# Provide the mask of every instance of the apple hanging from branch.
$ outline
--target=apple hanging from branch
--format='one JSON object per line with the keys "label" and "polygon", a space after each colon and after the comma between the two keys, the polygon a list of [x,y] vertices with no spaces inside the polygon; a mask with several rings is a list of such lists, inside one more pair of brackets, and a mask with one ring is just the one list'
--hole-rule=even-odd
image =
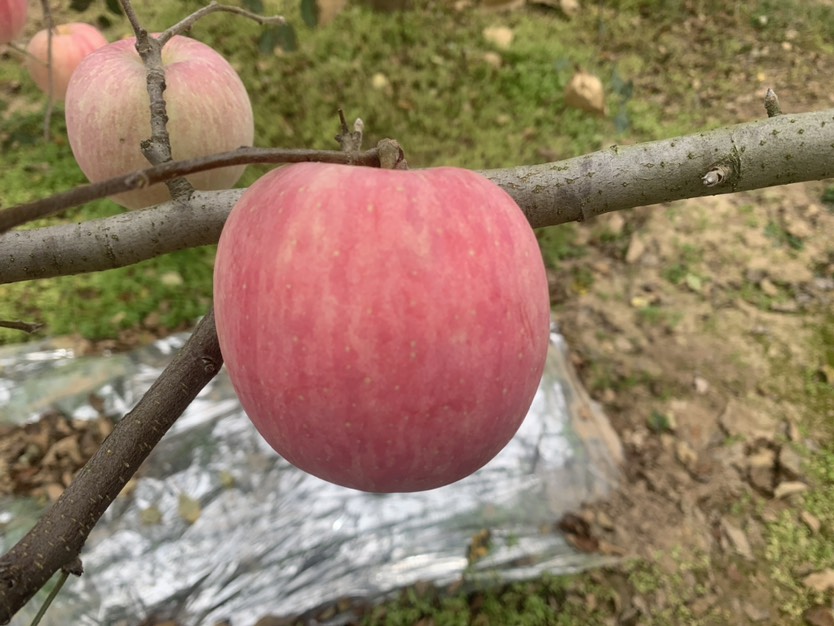
{"label": "apple hanging from branch", "polygon": [[[67,91],[65,106],[68,138],[75,158],[81,169],[92,183],[147,167],[148,163],[140,149],[140,142],[151,137],[150,108],[145,67],[135,47],[135,37],[109,44],[85,58],[73,75]],[[162,55],[166,84],[165,99],[173,160],[190,159],[252,145],[254,134],[253,112],[246,89],[235,70],[223,57],[209,46],[184,36],[174,36],[163,46]],[[239,179],[246,166],[233,166],[186,176],[196,190],[230,189]],[[171,199],[165,185],[159,184],[114,196],[113,200],[130,209],[146,207]]]}
{"label": "apple hanging from branch", "polygon": [[[56,26],[53,31],[52,42],[52,97],[57,100],[64,99],[71,76],[83,59],[97,49],[107,45],[108,41],[98,29],[86,23],[75,22]],[[49,94],[49,40],[48,30],[41,30],[34,35],[28,44],[26,50],[25,66],[34,82],[43,93]]]}
{"label": "apple hanging from branch", "polygon": [[340,485],[373,492],[407,492],[436,488],[461,479],[483,466],[507,444],[523,421],[538,387],[547,351],[550,317],[547,280],[536,238],[520,208],[502,189],[473,171],[451,168],[405,171],[309,163],[273,170],[250,187],[233,208],[219,240],[214,277],[216,324],[222,352],[241,405],[267,442],[288,461],[310,473]]}

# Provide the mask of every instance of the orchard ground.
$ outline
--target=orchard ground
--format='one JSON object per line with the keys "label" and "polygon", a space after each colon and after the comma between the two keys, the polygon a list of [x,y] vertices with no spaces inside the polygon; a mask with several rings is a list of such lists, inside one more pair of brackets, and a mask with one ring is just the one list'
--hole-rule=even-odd
{"label": "orchard ground", "polygon": [[[581,511],[589,537],[576,537],[578,544],[626,552],[621,565],[568,578],[547,578],[497,591],[441,597],[425,587],[407,590],[400,601],[369,612],[368,623],[385,624],[834,624],[831,606],[834,583],[834,264],[834,189],[828,181],[636,209],[539,232],[551,278],[554,311],[585,385],[603,405],[627,449],[621,493]],[[620,1],[602,9],[587,1],[570,21],[551,9],[530,7],[500,11],[419,1],[420,11],[387,14],[353,6],[326,26],[310,29],[293,11],[297,3],[265,2],[267,12],[283,12],[297,25],[295,50],[274,50],[256,25],[213,15],[196,25],[192,34],[225,54],[240,72],[256,108],[257,146],[334,148],[336,106],[365,119],[369,145],[385,135],[403,142],[411,167],[447,164],[479,169],[561,159],[610,146],[695,132],[764,116],[764,89],[775,88],[787,113],[834,107],[834,7],[831,2]],[[184,252],[114,272],[1,286],[0,318],[46,322],[45,331],[89,352],[129,347],[187,327],[210,305],[213,248]],[[12,55],[5,53],[0,64],[1,206],[24,202],[84,182],[66,143],[60,108],[52,120],[53,143],[41,140],[43,100]],[[609,114],[603,118],[564,108],[562,93],[577,64],[604,79]],[[194,1],[136,6],[151,29],[162,29],[199,5]],[[112,41],[129,31],[123,20],[101,8],[81,14],[58,9],[59,16],[98,22]],[[67,221],[117,213],[116,204],[101,201],[69,213]],[[507,26],[514,35],[507,48],[483,38],[487,26]],[[250,168],[243,182],[251,183],[263,169]],[[21,341],[22,336],[4,332],[3,342]]]}

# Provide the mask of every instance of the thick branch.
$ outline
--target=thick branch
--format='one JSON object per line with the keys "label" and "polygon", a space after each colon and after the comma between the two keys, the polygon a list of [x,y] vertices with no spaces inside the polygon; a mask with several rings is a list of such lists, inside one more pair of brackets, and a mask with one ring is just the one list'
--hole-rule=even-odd
{"label": "thick branch", "polygon": [[[488,171],[483,173],[508,191],[520,205],[534,228],[590,218],[606,212],[676,200],[834,177],[834,109],[816,113],[787,115],[683,137],[606,150],[555,163]],[[217,242],[219,231],[241,190],[199,193],[186,204],[166,203],[153,208],[74,226],[53,227],[0,235],[0,283],[113,268],[188,247]],[[58,206],[84,202],[83,195],[107,194],[127,190],[126,180],[157,182],[168,172],[187,173],[204,169],[205,164],[224,165],[257,162],[316,161],[380,166],[377,148],[355,155],[342,152],[289,151],[250,148],[229,153],[221,159],[210,157],[181,164],[173,163],[20,207],[0,211],[0,230],[36,209],[51,212]],[[69,250],[61,250],[70,234],[78,239]]]}
{"label": "thick branch", "polygon": [[124,417],[54,505],[43,515],[34,528],[0,560],[0,623],[4,624],[60,569],[75,562],[92,528],[161,438],[197,395],[217,373],[223,364],[216,333],[212,311],[202,320],[181,350],[131,412]]}
{"label": "thick branch", "polygon": [[[555,163],[482,172],[510,193],[523,209],[534,228],[587,219],[607,212],[683,199],[749,190],[798,182],[834,177],[834,109],[821,112],[779,116],[681,137],[609,149]],[[725,167],[730,175],[714,186],[706,186],[703,177],[717,167]]]}
{"label": "thick branch", "polygon": [[32,230],[11,231],[0,236],[0,284],[111,269],[129,265],[178,250],[216,243],[230,208],[243,193],[243,189],[218,192],[195,192],[188,203],[180,204],[172,202],[156,207],[80,223],[65,224]]}

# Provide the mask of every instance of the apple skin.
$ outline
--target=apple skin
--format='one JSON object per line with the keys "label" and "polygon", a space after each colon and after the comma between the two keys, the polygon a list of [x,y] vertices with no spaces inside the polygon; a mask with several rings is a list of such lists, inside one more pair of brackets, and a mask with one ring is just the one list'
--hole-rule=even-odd
{"label": "apple skin", "polygon": [[[53,98],[60,101],[64,99],[71,76],[83,59],[95,50],[108,44],[107,40],[99,30],[89,24],[77,22],[59,25],[54,28],[52,40],[53,75]],[[34,35],[28,44],[26,50],[28,54],[25,60],[25,66],[33,80],[40,90],[47,95],[49,90],[48,57],[48,30],[41,30]]]}
{"label": "apple skin", "polygon": [[[151,137],[149,100],[145,67],[135,48],[135,38],[131,37],[109,44],[84,59],[70,81],[65,104],[68,139],[77,164],[92,183],[151,166],[140,151],[140,142]],[[253,112],[247,91],[235,70],[220,54],[205,44],[183,36],[174,36],[162,49],[162,60],[166,75],[165,97],[168,119],[168,128],[174,160],[185,160],[252,145],[254,134]],[[188,175],[188,180],[199,190],[227,189],[235,185],[246,166],[235,166]],[[114,196],[113,200],[131,210],[171,200],[165,184],[156,185]]]}
{"label": "apple skin", "polygon": [[28,0],[0,0],[0,45],[8,44],[22,35],[26,23],[28,14]]}
{"label": "apple skin", "polygon": [[540,382],[548,346],[550,312],[547,279],[537,241],[522,211],[505,191],[477,173],[457,168],[399,171],[306,162],[271,171],[250,187],[233,208],[219,240],[214,277],[216,323],[222,354],[242,407],[266,441],[290,463],[329,482],[369,492],[407,492],[434,489],[466,477],[492,459],[512,438],[525,417]]}

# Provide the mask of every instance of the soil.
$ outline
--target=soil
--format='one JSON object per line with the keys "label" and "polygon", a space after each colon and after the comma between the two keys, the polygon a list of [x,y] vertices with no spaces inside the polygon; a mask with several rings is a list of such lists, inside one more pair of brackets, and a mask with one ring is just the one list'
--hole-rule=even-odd
{"label": "soil", "polygon": [[[571,262],[593,268],[594,284],[583,294],[567,288],[556,308],[561,329],[573,351],[573,360],[590,392],[602,402],[626,450],[625,478],[617,495],[582,512],[599,536],[631,554],[655,562],[670,576],[703,554],[713,555],[713,567],[700,595],[700,610],[718,615],[755,614],[750,623],[785,623],[766,585],[769,564],[756,559],[764,550],[764,522],[787,508],[802,512],[801,492],[808,487],[795,447],[816,448],[815,422],[808,422],[803,398],[789,392],[801,385],[798,376],[802,368],[818,368],[813,335],[834,301],[834,251],[830,238],[834,215],[820,204],[821,185],[792,185],[756,192],[689,201],[606,216],[579,229],[580,236],[591,247],[588,256]],[[766,234],[768,223],[801,236],[801,249],[777,242]],[[761,501],[764,515],[734,514],[736,502]],[[663,601],[652,597],[642,605],[661,610]],[[625,233],[622,245],[611,245],[612,233]],[[739,581],[738,558],[745,562],[746,575]],[[834,418],[833,406],[818,419]]]}
{"label": "soil", "polygon": [[[668,623],[651,619],[670,605],[685,604],[688,623],[779,624],[796,623],[784,614],[766,555],[766,525],[784,512],[808,522],[809,532],[820,533],[819,523],[803,509],[803,493],[815,485],[804,473],[800,453],[812,455],[829,436],[834,409],[830,402],[811,406],[802,391],[803,375],[834,384],[834,372],[820,360],[820,328],[831,324],[834,295],[834,210],[820,201],[827,185],[817,182],[693,200],[606,215],[578,227],[576,244],[586,246],[586,255],[562,263],[552,276],[556,315],[584,384],[603,405],[627,452],[620,492],[577,513],[589,523],[591,535],[657,566],[664,576],[683,578],[681,598],[669,598],[669,584],[642,595],[617,569],[595,574],[603,585],[616,591],[608,624]],[[816,67],[831,72],[834,59],[793,49],[790,62],[770,62],[768,79],[790,98],[792,111],[830,108],[834,97],[812,77]],[[747,121],[765,116],[761,95],[741,94],[715,112],[729,123]],[[807,606],[799,623],[834,624],[831,606]],[[712,565],[697,578],[689,566],[706,557]]]}

